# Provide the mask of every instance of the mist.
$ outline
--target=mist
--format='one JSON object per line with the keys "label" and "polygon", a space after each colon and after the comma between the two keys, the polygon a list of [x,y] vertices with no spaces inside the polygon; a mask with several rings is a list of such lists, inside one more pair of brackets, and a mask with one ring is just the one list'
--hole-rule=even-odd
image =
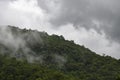
{"label": "mist", "polygon": [[[46,55],[42,54],[38,51],[38,52],[33,51],[33,49],[31,49],[31,47],[39,45],[40,47],[40,45],[44,45],[44,43],[43,39],[42,39],[40,34],[37,30],[33,30],[29,29],[30,30],[24,29],[19,29],[18,27],[10,26],[1,26],[0,29],[0,54],[4,55],[8,55],[8,56],[16,58],[16,59],[21,61],[26,60],[30,63],[45,64],[45,62],[44,58],[46,58]],[[58,55],[54,53],[50,53],[47,55],[53,54],[53,57],[52,57],[54,61],[58,67],[58,68],[62,68],[66,62],[67,59],[62,56],[63,55]],[[44,34],[43,32],[42,35]]]}
{"label": "mist", "polygon": [[[11,57],[15,57],[19,59],[23,59],[26,58],[28,62],[32,63],[33,62],[37,60],[40,60],[40,55],[39,58],[35,56],[35,53],[29,49],[30,48],[26,46],[27,42],[28,41],[32,44],[34,44],[34,41],[36,42],[38,42],[39,39],[39,43],[42,43],[42,39],[38,35],[37,33],[33,33],[27,34],[29,33],[21,34],[20,35],[20,30],[14,27],[8,26],[3,26],[1,27],[0,28],[0,44],[1,44],[7,48],[8,50],[8,52]],[[7,50],[2,49],[4,50],[1,49],[1,54],[5,55],[6,51]],[[33,41],[30,40],[35,40]],[[26,39],[27,36],[27,40]],[[32,38],[34,39],[31,39]]]}

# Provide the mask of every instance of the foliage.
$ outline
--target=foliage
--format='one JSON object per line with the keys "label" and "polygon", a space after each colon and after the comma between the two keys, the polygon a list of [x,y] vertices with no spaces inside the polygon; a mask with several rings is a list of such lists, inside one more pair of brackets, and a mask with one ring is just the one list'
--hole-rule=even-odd
{"label": "foliage", "polygon": [[[18,59],[18,54],[16,56],[10,57],[10,53],[11,54],[15,51],[13,51],[8,47],[4,46],[1,42],[0,47],[1,54],[5,54],[4,55],[0,55],[0,80],[116,80],[120,80],[120,77],[118,76],[120,73],[120,60],[115,59],[109,56],[101,56],[84,47],[74,43],[74,41],[71,41],[65,40],[63,36],[51,35],[49,35],[45,32],[40,32],[31,30],[21,29],[14,27],[9,26],[14,36],[20,36],[22,35],[26,43],[26,47],[30,49],[31,50],[30,54],[36,58],[40,55],[41,61],[37,61],[37,60],[30,64],[28,58],[27,60],[24,54],[19,57],[22,57],[22,61],[21,59]],[[24,53],[24,48],[22,48],[15,52],[20,54]],[[33,35],[34,33],[38,35],[36,36],[41,38],[40,40],[36,40],[36,37]],[[4,49],[6,51],[3,53]]]}

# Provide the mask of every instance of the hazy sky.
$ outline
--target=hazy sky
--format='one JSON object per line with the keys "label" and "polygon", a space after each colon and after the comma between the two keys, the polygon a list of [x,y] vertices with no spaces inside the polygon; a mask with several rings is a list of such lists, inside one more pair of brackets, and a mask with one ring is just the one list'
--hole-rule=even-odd
{"label": "hazy sky", "polygon": [[98,53],[98,54],[102,54],[105,53],[106,55],[110,55],[117,58],[120,58],[120,52],[119,54],[120,46],[120,0],[0,0],[0,25],[9,25],[18,26],[21,28],[27,28],[36,29],[40,31],[45,31],[51,34],[55,33],[53,34],[63,35],[66,39],[73,40],[78,44],[83,45]]}

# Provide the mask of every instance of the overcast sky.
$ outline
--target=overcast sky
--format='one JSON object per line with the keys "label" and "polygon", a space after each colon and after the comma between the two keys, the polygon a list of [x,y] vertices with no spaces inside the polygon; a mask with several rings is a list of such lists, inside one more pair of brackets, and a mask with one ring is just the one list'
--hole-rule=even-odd
{"label": "overcast sky", "polygon": [[49,33],[50,34],[54,34],[63,35],[66,39],[73,40],[78,44],[83,45],[88,48],[102,55],[103,53],[107,55],[109,55],[113,57],[120,58],[120,52],[119,54],[120,46],[120,0],[0,0],[0,25],[9,25],[18,26],[21,28],[27,28],[36,29],[40,31],[45,31]]}

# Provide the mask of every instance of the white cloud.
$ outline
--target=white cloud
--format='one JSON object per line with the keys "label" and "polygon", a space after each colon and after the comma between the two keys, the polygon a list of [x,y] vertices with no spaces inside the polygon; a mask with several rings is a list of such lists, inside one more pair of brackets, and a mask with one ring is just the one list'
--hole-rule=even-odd
{"label": "white cloud", "polygon": [[[4,7],[6,7],[5,10],[2,11],[2,13],[0,13],[0,15],[4,16],[0,19],[1,22],[0,22],[2,25],[6,25],[6,24],[10,25],[21,26],[23,29],[24,27],[36,29],[37,27],[41,25],[42,27],[45,23],[46,25],[49,18],[49,14],[48,16],[47,14],[43,9],[38,6],[36,0],[19,0],[15,1],[9,2],[9,4]],[[32,27],[33,26],[35,27]]]}

